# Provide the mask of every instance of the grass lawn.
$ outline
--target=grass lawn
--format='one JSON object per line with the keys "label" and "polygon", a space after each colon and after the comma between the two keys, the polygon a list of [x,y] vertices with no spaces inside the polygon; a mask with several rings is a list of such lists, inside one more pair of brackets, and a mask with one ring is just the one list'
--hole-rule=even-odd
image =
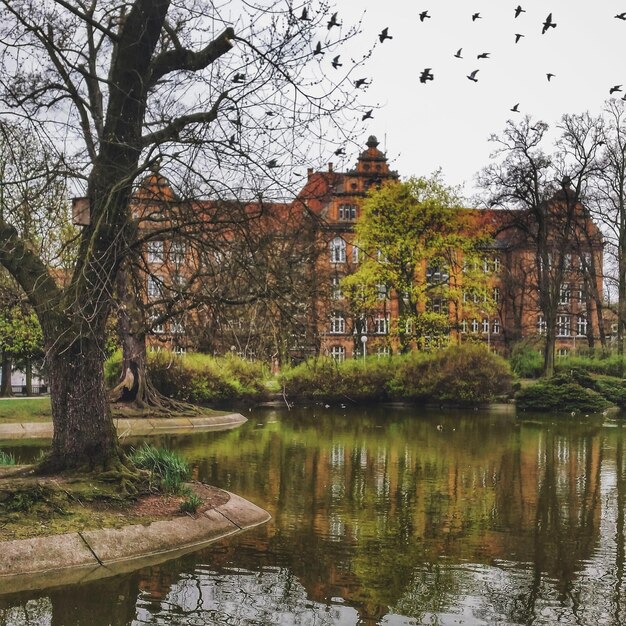
{"label": "grass lawn", "polygon": [[0,423],[40,422],[46,422],[51,420],[51,409],[49,397],[32,398],[0,399]]}

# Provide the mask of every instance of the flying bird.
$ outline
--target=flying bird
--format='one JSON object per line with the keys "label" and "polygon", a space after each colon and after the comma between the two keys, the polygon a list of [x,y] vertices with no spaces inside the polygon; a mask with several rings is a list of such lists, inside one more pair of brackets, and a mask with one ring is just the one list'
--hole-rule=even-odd
{"label": "flying bird", "polygon": [[555,76],[553,73],[548,73],[546,74],[548,82],[550,82],[551,78]]}
{"label": "flying bird", "polygon": [[466,77],[470,80],[474,82],[478,82],[478,78],[477,80],[476,75],[477,74],[479,70],[474,70]]}
{"label": "flying bird", "polygon": [[519,103],[517,103],[509,110],[512,112],[519,112],[518,106],[519,108]]}
{"label": "flying bird", "polygon": [[612,87],[611,86],[609,93],[610,95],[616,92],[618,92],[622,90],[622,85],[616,85]]}
{"label": "flying bird", "polygon": [[486,52],[484,52],[477,55],[477,59],[485,59],[489,58],[490,53]]}
{"label": "flying bird", "polygon": [[360,78],[355,81],[354,84],[356,88],[360,88],[361,86],[366,85],[368,84],[366,78]]}
{"label": "flying bird", "polygon": [[335,26],[339,26],[341,25],[337,20],[337,12],[336,12],[334,13],[333,13],[330,20],[328,21],[327,26],[328,30]]}
{"label": "flying bird", "polygon": [[428,15],[428,11],[424,11],[419,14],[420,21],[422,22],[427,18],[432,18],[430,17],[432,16]]}
{"label": "flying bird", "polygon": [[318,41],[318,42],[313,53],[314,56],[319,55],[323,55],[324,53],[322,50],[322,46],[321,41]]}
{"label": "flying bird", "polygon": [[231,147],[235,144],[236,139],[236,135],[234,133],[228,140],[228,142]]}
{"label": "flying bird", "polygon": [[524,37],[525,35],[517,33],[515,35],[515,43],[518,43],[520,39]]}
{"label": "flying bird", "polygon": [[393,39],[393,37],[388,34],[388,27],[387,27],[383,29],[379,35],[379,39],[380,43],[383,43],[385,39]]}
{"label": "flying bird", "polygon": [[464,58],[461,56],[462,48],[458,49],[458,50],[454,56],[455,57],[460,59]]}
{"label": "flying bird", "polygon": [[526,12],[519,4],[515,9],[515,18],[518,18],[519,16],[522,12]]}
{"label": "flying bird", "polygon": [[336,69],[340,67],[342,67],[343,64],[339,63],[340,54],[339,56],[334,57],[331,64],[333,68]]}
{"label": "flying bird", "polygon": [[480,15],[480,13],[474,13],[472,16],[472,21],[476,21],[478,19],[482,19]]}
{"label": "flying bird", "polygon": [[626,20],[626,12],[624,12],[619,14],[618,14],[614,16],[615,18],[623,20]]}
{"label": "flying bird", "polygon": [[245,74],[241,73],[236,73],[232,80],[233,83],[243,83],[245,79]]}
{"label": "flying bird", "polygon": [[302,13],[300,17],[300,20],[306,21],[310,21],[310,19],[308,15],[308,11],[306,7],[304,7],[302,11]]}
{"label": "flying bird", "polygon": [[345,149],[342,147],[341,147],[334,151],[334,154],[337,156],[341,156],[345,155]]}
{"label": "flying bird", "polygon": [[431,72],[431,68],[425,68],[421,73],[420,78],[420,82],[425,84],[428,80],[434,80],[434,76]]}
{"label": "flying bird", "polygon": [[274,168],[275,168],[279,165],[278,164],[276,159],[272,159],[266,163],[266,166],[271,169]]}
{"label": "flying bird", "polygon": [[547,17],[543,24],[542,33],[543,34],[545,34],[550,27],[554,28],[558,25],[552,21],[552,13],[549,13]]}
{"label": "flying bird", "polygon": [[372,115],[373,109],[369,109],[362,117],[362,121],[364,121],[368,119],[372,119],[373,116]]}

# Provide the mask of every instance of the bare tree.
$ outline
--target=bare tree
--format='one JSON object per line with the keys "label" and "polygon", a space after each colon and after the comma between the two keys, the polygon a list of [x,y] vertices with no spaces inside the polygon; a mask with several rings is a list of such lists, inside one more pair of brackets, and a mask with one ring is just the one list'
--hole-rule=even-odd
{"label": "bare tree", "polygon": [[43,467],[50,470],[68,467],[107,468],[126,473],[112,422],[103,375],[104,339],[118,274],[137,235],[130,204],[142,171],[158,163],[169,178],[210,198],[218,191],[223,196],[254,195],[262,176],[265,189],[278,189],[286,178],[282,173],[305,157],[307,132],[333,136],[326,126],[346,129],[342,142],[361,124],[361,115],[349,115],[355,108],[348,62],[342,75],[330,74],[324,57],[354,33],[354,29],[326,31],[327,8],[307,2],[296,8],[283,2],[230,4],[198,0],[179,5],[167,0],[51,0],[35,3],[28,0],[0,0],[1,101],[16,118],[23,116],[56,147],[63,147],[63,167],[74,174],[74,182],[84,181],[90,219],[81,231],[75,263],[65,286],[58,285],[47,263],[21,237],[12,216],[5,214],[0,221],[0,260],[25,291],[42,325],[50,380],[54,433],[50,455]]}
{"label": "bare tree", "polygon": [[[594,158],[600,139],[598,135],[574,136],[568,131],[570,120],[564,118],[561,128],[562,133],[556,154],[551,156],[544,152],[541,146],[549,126],[542,122],[534,123],[527,117],[517,125],[510,121],[501,136],[490,137],[499,146],[494,155],[496,161],[481,172],[478,178],[479,184],[489,192],[488,205],[518,210],[508,212],[507,230],[520,234],[533,260],[532,274],[536,288],[538,309],[542,315],[546,338],[544,352],[544,374],[550,377],[553,373],[557,332],[557,316],[563,297],[563,288],[572,270],[572,254],[578,252],[576,233],[583,222],[586,211],[582,201],[594,164]],[[589,268],[583,264],[576,269],[584,273]]]}

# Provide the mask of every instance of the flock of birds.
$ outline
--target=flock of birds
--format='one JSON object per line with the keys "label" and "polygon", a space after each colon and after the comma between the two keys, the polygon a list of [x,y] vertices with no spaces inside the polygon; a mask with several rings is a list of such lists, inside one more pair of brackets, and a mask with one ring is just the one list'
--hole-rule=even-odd
{"label": "flock of birds", "polygon": [[[541,34],[545,35],[549,30],[557,27],[557,23],[553,19],[552,13],[549,13],[542,24]],[[434,81],[434,75],[431,68],[425,68],[421,73],[419,79],[421,83],[425,84],[429,81]],[[478,82],[477,74],[481,69],[474,69],[466,78],[474,83]],[[527,11],[519,4],[514,10],[514,18],[517,19],[520,15]],[[420,23],[425,21],[431,17],[426,9],[419,14]],[[622,91],[622,85],[613,85],[609,91],[609,95]],[[490,52],[483,52],[477,55],[477,60],[486,59],[490,58]],[[626,11],[613,16],[617,19],[626,21]],[[515,33],[515,38],[514,43],[517,44],[525,35],[522,33]],[[463,48],[459,48],[453,56],[459,59],[463,59],[462,52]],[[483,18],[478,12],[472,14],[471,18],[472,22]],[[509,110],[513,112],[520,112],[519,107],[520,103],[517,103]],[[550,82],[555,75],[554,73],[546,72],[547,81]],[[626,101],[626,92],[621,99]]]}

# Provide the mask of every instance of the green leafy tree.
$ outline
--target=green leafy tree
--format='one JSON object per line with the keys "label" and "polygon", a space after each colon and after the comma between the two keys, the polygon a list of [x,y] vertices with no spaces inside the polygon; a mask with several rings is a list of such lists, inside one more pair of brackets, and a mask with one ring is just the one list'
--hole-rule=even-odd
{"label": "green leafy tree", "polygon": [[356,228],[356,239],[364,259],[358,271],[344,279],[342,285],[350,301],[353,314],[361,318],[380,307],[380,294],[395,292],[398,303],[398,321],[389,329],[399,337],[401,350],[406,352],[414,341],[420,346],[425,336],[436,337],[447,336],[451,323],[459,323],[460,304],[464,291],[470,290],[481,295],[479,299],[483,310],[490,306],[484,274],[478,270],[482,251],[487,241],[471,218],[470,213],[460,208],[460,199],[456,190],[444,184],[438,172],[429,177],[411,178],[404,182],[391,182],[370,192],[363,205],[361,217]]}
{"label": "green leafy tree", "polygon": [[23,304],[17,304],[0,312],[0,350],[2,354],[3,365],[2,380],[2,388],[0,392],[2,396],[11,395],[11,375],[12,364],[17,362],[23,365],[26,372],[26,379],[27,395],[31,394],[32,376],[32,360],[41,355],[43,342],[41,327],[34,312]]}

